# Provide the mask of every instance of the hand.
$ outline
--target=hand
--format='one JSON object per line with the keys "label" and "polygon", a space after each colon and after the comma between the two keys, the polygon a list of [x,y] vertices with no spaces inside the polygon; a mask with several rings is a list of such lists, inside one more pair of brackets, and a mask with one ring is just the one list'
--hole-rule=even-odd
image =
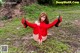
{"label": "hand", "polygon": [[61,23],[62,20],[62,16],[58,15],[60,16],[58,18]]}
{"label": "hand", "polygon": [[58,21],[55,25],[57,28],[59,26],[61,21],[62,21],[62,16],[59,15],[58,20]]}
{"label": "hand", "polygon": [[26,19],[24,18],[22,18],[21,23],[24,25],[25,29],[28,25],[26,23]]}

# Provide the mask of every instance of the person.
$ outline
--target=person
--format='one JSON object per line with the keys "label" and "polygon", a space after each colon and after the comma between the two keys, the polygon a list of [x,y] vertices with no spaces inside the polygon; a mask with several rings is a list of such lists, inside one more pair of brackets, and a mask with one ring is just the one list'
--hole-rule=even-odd
{"label": "person", "polygon": [[33,29],[33,39],[39,43],[39,44],[43,44],[41,43],[47,39],[47,33],[48,35],[47,31],[48,29],[54,26],[58,27],[62,21],[62,16],[58,16],[60,17],[56,19],[51,23],[49,23],[48,17],[46,13],[44,12],[42,12],[39,17],[39,20],[37,21],[34,22],[36,23],[31,23],[27,21],[29,20],[27,20],[23,18],[22,18],[21,22],[24,26],[26,28],[28,26]]}

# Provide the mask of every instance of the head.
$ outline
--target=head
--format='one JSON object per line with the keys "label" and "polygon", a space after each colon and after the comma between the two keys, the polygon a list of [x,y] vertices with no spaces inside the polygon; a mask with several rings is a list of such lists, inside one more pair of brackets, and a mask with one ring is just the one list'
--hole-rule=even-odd
{"label": "head", "polygon": [[49,24],[49,21],[46,13],[44,12],[42,12],[39,17],[39,22],[46,22],[44,23]]}

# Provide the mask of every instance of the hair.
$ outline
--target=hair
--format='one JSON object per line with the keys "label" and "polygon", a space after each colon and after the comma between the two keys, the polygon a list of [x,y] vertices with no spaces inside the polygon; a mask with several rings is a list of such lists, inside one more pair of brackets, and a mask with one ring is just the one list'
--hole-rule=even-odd
{"label": "hair", "polygon": [[44,18],[47,18],[43,21],[47,24],[49,24],[49,22],[47,14],[44,12],[42,12],[39,17],[39,22],[41,22],[41,17],[43,16],[47,16]]}

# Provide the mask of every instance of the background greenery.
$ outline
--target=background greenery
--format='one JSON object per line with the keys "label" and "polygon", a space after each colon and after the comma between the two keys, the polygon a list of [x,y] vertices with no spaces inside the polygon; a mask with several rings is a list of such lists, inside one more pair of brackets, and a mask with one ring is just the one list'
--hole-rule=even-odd
{"label": "background greenery", "polygon": [[[49,29],[49,32],[53,34],[51,36],[49,35],[47,40],[45,42],[44,41],[42,45],[38,45],[37,42],[36,42],[32,39],[27,39],[31,37],[32,37],[32,29],[28,27],[26,28],[25,29],[21,23],[21,21],[22,17],[19,18],[17,17],[7,20],[1,20],[1,22],[5,25],[2,27],[0,27],[0,43],[1,45],[5,45],[5,44],[9,45],[9,53],[31,53],[29,52],[36,53],[69,53],[74,52],[73,48],[71,47],[74,47],[75,43],[76,44],[75,48],[79,48],[78,47],[76,43],[80,43],[79,41],[80,37],[79,39],[80,35],[79,37],[80,33],[80,26],[79,28],[80,24],[79,26],[80,21],[79,23],[80,17],[80,7],[79,3],[78,5],[58,5],[54,6],[44,5],[37,4],[33,4],[28,6],[24,6],[21,8],[25,11],[25,15],[24,16],[28,21],[33,22],[38,19],[40,13],[42,12],[46,12],[48,16],[50,23],[60,15],[63,17],[63,21],[60,26],[61,27],[55,28],[57,27],[51,27],[53,28]],[[77,21],[78,23],[75,22]],[[77,36],[74,36],[75,35]],[[28,40],[25,40],[26,39]],[[70,44],[71,43],[73,44]]]}

